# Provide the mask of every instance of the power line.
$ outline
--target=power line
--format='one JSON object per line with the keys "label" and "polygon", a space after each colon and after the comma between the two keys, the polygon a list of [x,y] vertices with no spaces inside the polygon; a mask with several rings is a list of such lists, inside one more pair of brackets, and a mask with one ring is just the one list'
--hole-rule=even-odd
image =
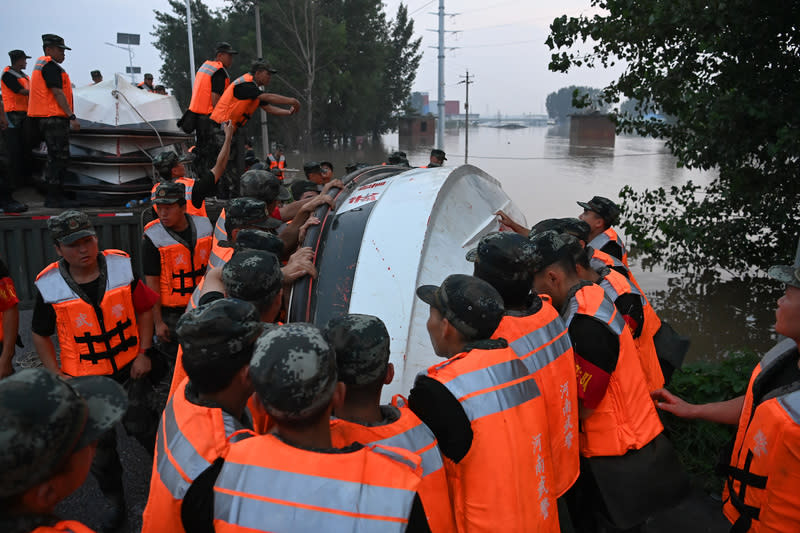
{"label": "power line", "polygon": [[430,5],[434,3],[437,0],[430,0],[430,1],[426,3],[420,7],[409,13],[409,17],[410,16],[420,11]]}
{"label": "power line", "polygon": [[[531,160],[559,160],[599,158],[610,159],[628,157],[636,157],[662,155],[668,154],[668,152],[653,152],[651,153],[623,154],[603,155],[578,155],[551,157],[514,157],[492,156],[486,156],[472,155],[471,157],[479,159],[498,160],[522,160],[526,161]],[[465,154],[448,154],[452,157],[460,157]]]}

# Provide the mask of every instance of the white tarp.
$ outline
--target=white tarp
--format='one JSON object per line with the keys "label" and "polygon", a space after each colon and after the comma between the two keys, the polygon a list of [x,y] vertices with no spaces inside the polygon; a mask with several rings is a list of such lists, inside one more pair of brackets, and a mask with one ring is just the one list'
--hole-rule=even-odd
{"label": "white tarp", "polygon": [[147,122],[151,123],[160,131],[179,131],[175,122],[183,115],[174,96],[157,94],[142,90],[128,82],[121,74],[117,73],[112,80],[104,81],[94,85],[75,88],[73,92],[75,113],[79,120],[113,127],[136,128],[149,128]]}

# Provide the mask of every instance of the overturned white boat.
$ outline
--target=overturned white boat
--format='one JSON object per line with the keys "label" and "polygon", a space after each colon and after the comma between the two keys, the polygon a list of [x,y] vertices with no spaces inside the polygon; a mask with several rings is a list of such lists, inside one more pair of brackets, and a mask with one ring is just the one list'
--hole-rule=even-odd
{"label": "overturned white boat", "polygon": [[395,367],[395,378],[392,384],[384,388],[384,401],[397,393],[408,394],[417,373],[441,360],[434,355],[426,328],[430,308],[415,296],[416,287],[425,284],[439,284],[449,275],[455,273],[472,273],[473,265],[465,260],[466,251],[476,246],[481,236],[501,229],[495,212],[501,208],[515,220],[525,221],[524,216],[502,189],[499,182],[478,168],[466,165],[456,168],[412,169],[391,166],[369,167],[345,177],[345,189],[336,197],[336,208],[325,215],[320,225],[309,232],[304,243],[315,248],[319,278],[297,283],[293,289],[289,313],[289,321],[308,321],[323,327],[332,317],[347,313],[363,313],[378,316],[384,321],[391,336],[391,361]]}
{"label": "overturned white boat", "polygon": [[[139,199],[147,196],[153,182],[152,158],[163,150],[183,151],[193,138],[179,129],[176,122],[182,114],[176,99],[169,95],[160,95],[141,90],[127,81],[122,75],[116,74],[114,78],[94,85],[74,89],[74,108],[81,125],[81,131],[70,133],[70,148],[71,162],[69,175],[65,181],[65,189],[73,192],[84,205],[112,203],[122,205],[130,199]],[[46,149],[43,143],[39,150],[34,150],[34,155],[43,162],[46,158]]]}

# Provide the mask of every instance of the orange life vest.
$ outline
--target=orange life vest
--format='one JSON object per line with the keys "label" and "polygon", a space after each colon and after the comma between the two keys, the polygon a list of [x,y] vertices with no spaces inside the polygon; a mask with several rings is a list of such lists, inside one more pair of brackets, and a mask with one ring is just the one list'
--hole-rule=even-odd
{"label": "orange life vest", "polygon": [[[224,68],[221,62],[212,60],[205,61],[196,74],[192,92],[192,97],[189,106],[189,110],[200,115],[210,115],[214,108],[212,101],[212,76],[219,70]],[[226,75],[225,88],[227,89],[230,83],[229,76],[225,70]]]}
{"label": "orange life vest", "polygon": [[605,324],[611,333],[618,336],[620,348],[616,367],[612,373],[604,397],[589,417],[582,420],[580,435],[581,453],[584,457],[603,456],[620,456],[631,450],[642,448],[664,430],[650,397],[637,350],[625,321],[599,285],[591,284],[580,288],[569,302],[565,320],[568,328],[576,314],[590,316]]}
{"label": "orange life vest", "polygon": [[602,248],[610,242],[615,242],[621,249],[622,253],[622,257],[618,258],[626,268],[629,268],[628,263],[628,256],[626,248],[624,244],[616,232],[613,228],[609,228],[597,236],[588,243],[592,247],[596,250],[602,250]]}
{"label": "orange life vest", "polygon": [[331,434],[333,446],[341,448],[357,442],[367,445],[376,444],[404,449],[421,457],[422,475],[422,482],[419,487],[419,492],[432,533],[455,532],[456,528],[453,513],[442,456],[436,439],[432,432],[407,406],[405,398],[397,394],[392,400],[392,405],[400,411],[400,417],[393,422],[384,425],[368,426],[336,418],[331,419]]}
{"label": "orange life vest", "polygon": [[209,269],[217,268],[223,266],[231,257],[233,253],[233,248],[220,246],[219,242],[227,240],[227,232],[225,227],[226,217],[226,211],[223,207],[214,227],[213,241],[209,263]]}
{"label": "orange life vest", "polygon": [[754,408],[753,388],[760,376],[790,357],[796,357],[797,343],[790,339],[785,339],[770,350],[763,358],[752,374],[745,397],[723,493],[723,512],[728,519],[743,531],[755,533],[781,533],[791,531],[800,531],[800,507],[797,494],[800,479],[800,382],[778,389],[779,395],[764,390],[769,396]]}
{"label": "orange life vest", "polygon": [[401,449],[376,446],[345,453],[320,453],[289,446],[273,434],[248,439],[231,445],[228,455],[214,486],[214,528],[217,533],[264,531],[327,531],[340,533],[370,531],[405,532],[419,483],[419,458]]}
{"label": "orange life vest", "polygon": [[526,531],[549,532],[559,531],[558,512],[555,504],[554,473],[550,450],[546,406],[533,376],[511,348],[487,350],[476,349],[459,354],[427,370],[427,376],[443,384],[459,402],[470,422],[473,434],[471,446],[465,457],[456,463],[445,456],[445,465],[458,531]]}
{"label": "orange life vest", "polygon": [[522,316],[505,315],[492,338],[506,338],[510,347],[525,365],[534,378],[543,398],[549,423],[549,441],[554,469],[553,485],[556,497],[563,495],[574,483],[578,477],[580,468],[579,461],[577,387],[574,356],[566,326],[558,313],[548,301],[543,301],[541,309],[532,315]]}
{"label": "orange life vest", "polygon": [[[26,112],[28,107],[28,95],[24,95],[16,93],[9,88],[5,83],[0,80],[0,89],[2,92],[3,107],[6,112]],[[30,79],[26,74],[17,71],[7,66],[2,73],[10,72],[17,80],[24,89],[30,89]]]}
{"label": "orange life vest", "polygon": [[[43,67],[48,63],[53,61],[50,56],[43,56],[38,58],[30,79],[30,88],[27,113],[31,117],[68,117],[57,101],[51,89],[47,87],[41,72]],[[59,64],[54,62],[61,69],[62,85],[62,89],[65,95],[70,109],[74,110],[72,89],[72,85],[69,76]]]}
{"label": "orange life vest", "polygon": [[158,249],[161,257],[160,291],[161,305],[167,307],[182,307],[186,306],[194,289],[205,273],[212,244],[212,228],[210,222],[207,218],[193,215],[187,215],[190,224],[194,226],[196,233],[196,241],[193,248],[188,248],[186,244],[178,241],[161,223],[157,218],[146,225],[144,233]]}
{"label": "orange life vest", "polygon": [[[173,180],[174,182],[183,184],[185,187],[186,213],[192,215],[207,217],[205,199],[202,203],[200,208],[195,207],[192,202],[192,193],[196,180],[188,177],[180,177]],[[158,215],[158,204],[153,203],[155,200],[155,193],[157,188],[161,182],[154,184],[151,190],[151,199],[152,207]]]}
{"label": "orange life vest", "polygon": [[186,399],[185,393],[188,378],[182,381],[174,396],[170,398],[163,412],[158,430],[149,496],[143,515],[142,533],[184,532],[181,517],[181,506],[186,492],[193,481],[218,458],[226,456],[231,444],[255,435],[234,417],[220,408],[212,408],[196,405]]}
{"label": "orange life vest", "polygon": [[61,521],[51,527],[47,526],[38,527],[30,533],[49,533],[53,532],[68,533],[95,533],[94,531],[81,523],[76,521],[69,520],[67,521]]}
{"label": "orange life vest", "polygon": [[106,283],[102,299],[97,308],[82,299],[69,285],[59,270],[59,262],[52,263],[38,274],[35,283],[45,303],[52,304],[55,311],[60,350],[61,370],[71,376],[98,375],[109,375],[128,364],[137,356],[139,343],[137,324],[130,286],[134,278],[130,258],[124,251],[108,249],[102,252],[106,265]]}
{"label": "orange life vest", "polygon": [[268,154],[269,169],[271,170],[277,168],[280,170],[276,175],[282,180],[284,179],[285,159],[285,155],[281,155],[278,160],[272,153]]}
{"label": "orange life vest", "polygon": [[137,87],[143,90],[153,93],[155,92],[154,88],[148,85],[147,85],[144,81],[137,84]]}
{"label": "orange life vest", "polygon": [[253,418],[254,431],[260,435],[267,434],[272,428],[275,422],[266,411],[266,410],[255,392],[248,400],[247,405]]}
{"label": "orange life vest", "polygon": [[633,294],[640,299],[644,314],[644,323],[639,337],[633,340],[639,354],[642,367],[644,371],[649,391],[653,391],[663,387],[665,382],[653,341],[653,337],[660,327],[661,323],[648,301],[642,294],[640,290],[621,274],[614,270],[609,270],[607,275],[601,278],[598,283],[603,289],[606,295],[611,301],[616,303],[617,298],[625,294]]}
{"label": "orange life vest", "polygon": [[622,261],[612,256],[611,255],[596,248],[591,247],[592,254],[590,258],[590,264],[594,270],[599,270],[605,266],[614,269],[624,269],[629,275],[629,270],[622,262]]}
{"label": "orange life vest", "polygon": [[229,120],[238,128],[244,125],[248,121],[252,114],[259,106],[260,102],[257,98],[240,100],[234,96],[235,87],[244,83],[253,82],[253,74],[247,73],[238,78],[229,86],[228,86],[211,114],[211,120],[219,124]]}

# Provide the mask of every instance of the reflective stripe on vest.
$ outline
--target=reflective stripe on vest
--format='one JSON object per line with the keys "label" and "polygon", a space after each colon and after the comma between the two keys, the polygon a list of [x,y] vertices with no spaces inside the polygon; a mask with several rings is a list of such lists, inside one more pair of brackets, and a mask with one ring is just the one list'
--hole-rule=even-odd
{"label": "reflective stripe on vest", "polygon": [[51,56],[43,56],[38,58],[30,79],[30,90],[28,102],[28,116],[33,117],[68,117],[57,101],[51,89],[47,87],[41,72],[43,67],[48,63],[52,62],[57,65],[61,69],[62,85],[62,89],[67,100],[69,107],[74,110],[72,88],[71,82],[69,76],[58,63],[52,61]]}
{"label": "reflective stripe on vest", "polygon": [[214,236],[209,263],[209,268],[216,268],[224,265],[230,258],[232,254],[232,248],[226,248],[219,245],[220,242],[227,240],[227,233],[225,228],[226,214],[224,207],[221,211],[214,228]]}
{"label": "reflective stripe on vest", "polygon": [[429,428],[420,421],[419,424],[395,436],[364,444],[378,445],[402,448],[418,454],[422,460],[421,464],[424,477],[443,468],[443,463],[440,451],[436,445],[436,440]]}
{"label": "reflective stripe on vest", "polygon": [[533,373],[543,368],[555,360],[565,352],[571,349],[571,344],[564,321],[559,316],[555,316],[552,321],[543,327],[533,331],[522,337],[509,343],[510,347],[526,366],[529,372]]}
{"label": "reflective stripe on vest", "polygon": [[647,301],[642,295],[640,291],[632,284],[627,281],[622,275],[615,271],[611,271],[609,274],[601,278],[598,283],[604,290],[606,295],[612,302],[616,302],[619,297],[625,294],[633,294],[638,296],[641,302],[643,307],[647,305]]}
{"label": "reflective stripe on vest", "polygon": [[[28,107],[28,95],[19,94],[13,91],[0,79],[0,90],[2,93],[2,99],[5,112],[26,112]],[[27,75],[17,71],[7,66],[2,73],[8,72],[18,80],[23,89],[30,89],[30,81]]]}
{"label": "reflective stripe on vest", "polygon": [[[588,308],[582,313],[595,318],[605,323],[611,332],[619,336],[625,328],[626,324],[623,317],[617,310],[614,304],[606,297],[601,300],[594,302],[594,308]],[[565,322],[568,328],[580,307],[582,307],[580,299],[584,297],[582,288],[570,301]]]}
{"label": "reflective stripe on vest", "polygon": [[[214,108],[212,101],[212,76],[220,69],[224,69],[222,63],[218,61],[209,60],[204,62],[196,74],[192,92],[192,96],[188,110],[200,115],[210,115]],[[231,84],[226,70],[226,74],[225,89]]]}
{"label": "reflective stripe on vest", "polygon": [[[214,487],[214,504],[215,530],[221,533],[231,531],[290,531],[299,533],[368,531],[405,532],[416,492],[416,484],[410,483],[412,472],[395,482],[408,488],[370,484],[368,479],[361,482],[344,480],[322,475],[306,474],[251,464],[242,464],[235,462],[234,450],[241,445],[252,445],[253,441],[273,443],[276,437],[265,435],[233,446]],[[351,464],[358,459],[361,464],[366,463],[365,469],[381,467],[384,471],[390,463],[362,455],[377,453],[388,456],[385,450],[361,450],[347,454],[334,454],[317,460],[332,463]],[[265,456],[270,451],[267,446],[262,452]],[[279,446],[289,446],[282,443],[275,443]]]}
{"label": "reflective stripe on vest", "polygon": [[620,259],[624,266],[628,269],[627,254],[626,247],[613,228],[608,228],[589,242],[589,246],[597,250],[602,250],[602,248],[610,242],[615,242],[621,248],[622,257],[616,259]]}
{"label": "reflective stripe on vest", "polygon": [[254,111],[259,107],[260,101],[258,98],[241,100],[235,97],[234,93],[235,87],[244,83],[253,82],[253,74],[247,73],[236,79],[225,91],[219,100],[210,117],[216,123],[221,124],[229,119],[237,128],[243,126],[249,119]]}
{"label": "reflective stripe on vest", "polygon": [[90,375],[108,375],[123,367],[136,357],[138,350],[138,332],[130,285],[134,279],[129,255],[117,250],[104,250],[103,254],[106,264],[106,285],[102,300],[97,307],[85,302],[70,286],[61,274],[58,262],[52,263],[38,275],[35,283],[45,303],[52,304],[55,311],[62,371],[71,376]]}

